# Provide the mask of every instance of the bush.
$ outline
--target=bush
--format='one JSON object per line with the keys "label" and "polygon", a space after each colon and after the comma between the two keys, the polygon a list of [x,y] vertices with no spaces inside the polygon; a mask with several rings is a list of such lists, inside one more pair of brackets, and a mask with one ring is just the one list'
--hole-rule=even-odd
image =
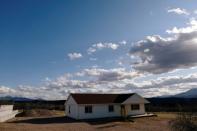
{"label": "bush", "polygon": [[195,120],[195,114],[193,113],[187,113],[181,112],[177,115],[176,119],[175,119],[170,122],[170,126],[172,131],[197,131],[197,124]]}

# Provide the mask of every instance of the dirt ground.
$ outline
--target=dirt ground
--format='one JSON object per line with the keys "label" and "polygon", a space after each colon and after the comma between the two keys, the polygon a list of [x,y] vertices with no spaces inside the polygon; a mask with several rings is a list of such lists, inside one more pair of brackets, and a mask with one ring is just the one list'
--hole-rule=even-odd
{"label": "dirt ground", "polygon": [[169,131],[169,121],[175,117],[175,115],[174,114],[164,113],[159,113],[157,117],[148,117],[133,119],[133,121],[110,120],[104,119],[105,120],[89,121],[76,121],[61,115],[46,117],[17,117],[5,123],[0,123],[0,131],[98,131],[96,130],[105,131]]}

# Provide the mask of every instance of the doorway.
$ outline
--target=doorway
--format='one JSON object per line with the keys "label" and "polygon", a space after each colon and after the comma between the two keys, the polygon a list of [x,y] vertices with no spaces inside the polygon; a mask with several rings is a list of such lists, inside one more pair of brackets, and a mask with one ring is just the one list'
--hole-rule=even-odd
{"label": "doorway", "polygon": [[122,117],[126,117],[126,112],[125,105],[121,105],[121,115]]}

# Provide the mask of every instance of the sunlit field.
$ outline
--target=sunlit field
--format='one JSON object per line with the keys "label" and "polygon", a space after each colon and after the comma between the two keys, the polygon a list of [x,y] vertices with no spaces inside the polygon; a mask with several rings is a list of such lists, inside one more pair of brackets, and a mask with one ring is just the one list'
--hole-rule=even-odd
{"label": "sunlit field", "polygon": [[76,121],[66,117],[63,114],[65,113],[58,111],[52,111],[52,113],[48,116],[40,117],[36,117],[36,115],[34,112],[34,117],[26,116],[28,117],[17,117],[5,123],[1,123],[0,126],[0,131],[35,131],[39,130],[44,131],[74,131],[78,130],[83,131],[101,130],[108,131],[151,131],[153,130],[156,131],[169,131],[169,122],[176,117],[176,113],[167,113],[163,112],[157,113],[157,117],[151,117],[137,118],[130,120],[101,120],[93,121],[95,120],[89,121]]}

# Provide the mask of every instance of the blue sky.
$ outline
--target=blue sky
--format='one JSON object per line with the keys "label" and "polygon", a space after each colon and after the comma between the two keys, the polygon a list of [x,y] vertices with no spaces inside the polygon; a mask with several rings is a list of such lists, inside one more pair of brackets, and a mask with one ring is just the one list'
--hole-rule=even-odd
{"label": "blue sky", "polygon": [[[178,34],[168,33],[165,30],[171,30],[174,26],[178,29],[193,26],[188,24],[197,17],[195,10],[197,10],[196,1],[182,1],[162,0],[164,1],[152,0],[147,1],[145,0],[93,0],[40,0],[1,0],[0,4],[0,86],[7,89],[20,90],[21,87],[33,90],[43,87],[47,88],[52,83],[58,83],[59,79],[66,75],[65,81],[73,82],[79,85],[85,81],[89,82],[93,80],[100,80],[100,75],[84,74],[84,70],[90,69],[102,72],[101,75],[111,71],[112,74],[106,77],[111,77],[113,73],[118,73],[133,72],[139,73],[139,77],[135,77],[136,81],[144,81],[150,83],[151,79],[158,79],[163,76],[166,80],[170,76],[182,77],[183,73],[189,76],[196,72],[196,65],[195,60],[185,61],[187,64],[179,61],[178,65],[171,68],[165,67],[165,71],[154,72],[151,70],[135,68],[134,63],[136,59],[142,59],[142,54],[129,51],[135,46],[138,41],[143,40],[148,36],[158,35],[165,38]],[[66,94],[72,89],[72,85],[68,87],[64,85],[58,93],[64,92]],[[175,90],[175,93],[188,89],[187,88]],[[88,54],[90,48],[97,51]],[[128,78],[119,80],[120,82],[127,81]],[[173,9],[181,9],[181,13]],[[151,58],[155,54],[150,54]],[[83,75],[74,75],[78,73]],[[160,94],[169,94],[165,92]],[[93,91],[97,91],[98,87]],[[136,91],[140,92],[140,88]],[[71,77],[68,78],[68,73]],[[194,87],[189,86],[189,89]],[[134,80],[132,78],[131,84]],[[109,83],[112,85],[116,83]],[[80,90],[84,91],[81,87]],[[191,83],[186,84],[191,85]],[[25,95],[25,97],[30,97]]]}

